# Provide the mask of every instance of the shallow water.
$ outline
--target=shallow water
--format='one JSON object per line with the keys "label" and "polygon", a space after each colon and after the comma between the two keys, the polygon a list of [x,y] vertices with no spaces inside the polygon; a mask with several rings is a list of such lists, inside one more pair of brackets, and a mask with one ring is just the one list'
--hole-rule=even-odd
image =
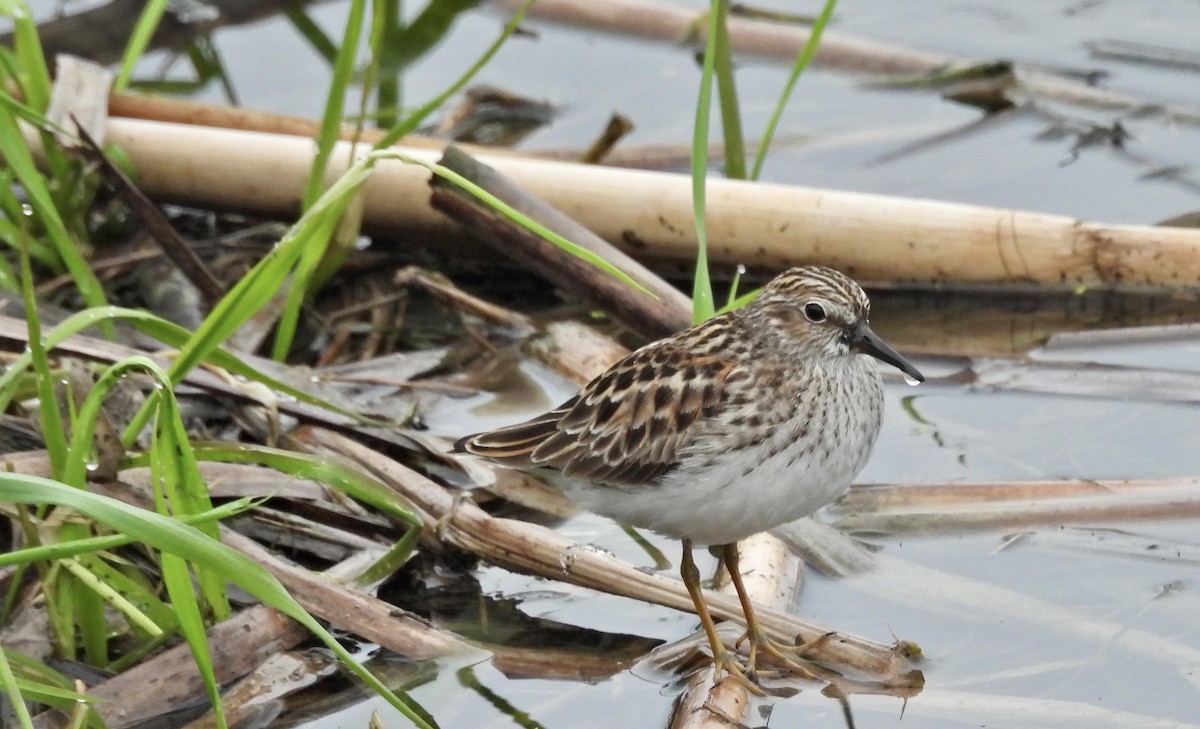
{"label": "shallow water", "polygon": [[[885,559],[874,573],[835,581],[809,572],[794,611],[816,621],[887,643],[895,636],[919,643],[927,657],[925,691],[910,700],[858,695],[850,699],[859,727],[1200,726],[1200,576],[1196,563],[1101,555],[1034,540],[1005,547],[1006,530],[938,536],[871,536]],[[813,141],[777,148],[765,169],[768,180],[1038,210],[1116,223],[1148,223],[1200,208],[1200,193],[1185,184],[1141,179],[1147,168],[1110,149],[1088,148],[1069,165],[1071,139],[1039,140],[1046,119],[1024,112],[882,164],[880,157],[979,119],[976,111],[944,101],[935,92],[865,89],[854,78],[817,69],[802,78],[779,135],[817,135]],[[966,386],[934,383],[915,389],[889,383],[887,420],[878,446],[860,481],[901,483],[1066,478],[1160,478],[1200,474],[1200,410],[1193,404],[977,391]],[[913,4],[868,0],[840,5],[836,29],[931,50],[1110,71],[1107,85],[1159,100],[1200,103],[1200,74],[1088,59],[1083,41],[1109,38],[1194,49],[1200,7],[1166,0],[991,3],[949,0]],[[686,144],[690,137],[697,74],[694,59],[685,50],[528,21],[538,39],[514,39],[478,80],[565,106],[557,123],[527,141],[527,148],[584,146],[616,108],[632,116],[638,128],[628,144]],[[539,726],[663,726],[671,710],[671,689],[656,679],[625,672],[599,683],[509,679],[485,662],[472,671],[486,691],[465,688],[456,664],[411,693],[445,727],[511,727],[517,710]],[[214,39],[247,106],[318,118],[328,68],[278,19],[220,31]],[[693,616],[486,567],[476,574],[484,594],[519,597],[521,612],[561,623],[670,641],[693,633]],[[451,37],[404,79],[407,99],[420,103],[442,89],[500,28],[500,18],[485,9],[462,18]],[[1154,163],[1184,166],[1189,175],[1200,159],[1200,129],[1091,110],[1057,110],[1108,125],[1120,119],[1132,136],[1129,148]],[[1038,352],[1037,357],[1199,370],[1200,337],[1128,347],[1100,346]],[[761,128],[788,70],[780,65],[754,60],[740,63],[739,82],[750,138]],[[485,397],[447,402],[426,416],[433,432],[454,435],[516,420],[534,411],[487,412]],[[812,689],[770,706],[770,726],[843,727],[839,706]],[[560,525],[562,532],[649,569],[652,559],[615,525],[586,514]],[[1103,524],[1169,543],[1197,544],[1196,521]],[[384,710],[383,702],[369,701],[312,723],[312,727],[364,726],[370,710]],[[570,385],[529,364],[549,403],[570,395]],[[333,36],[339,33],[344,4],[335,1],[312,10]],[[678,560],[678,545],[648,536],[669,559]],[[924,422],[909,418],[900,399],[906,398]],[[143,71],[158,69],[162,56],[144,62]],[[222,100],[212,88],[201,98]]]}
{"label": "shallow water", "polygon": [[[873,536],[885,561],[871,574],[834,581],[809,572],[794,611],[810,619],[884,642],[896,636],[919,643],[927,656],[925,690],[905,704],[896,698],[857,695],[850,700],[859,726],[1181,726],[1200,722],[1200,650],[1196,564],[1106,556],[1030,541],[1003,548],[1004,530],[945,536]],[[879,158],[979,119],[975,110],[945,102],[934,92],[870,90],[845,75],[815,71],[802,78],[779,135],[815,135],[814,141],[777,147],[764,171],[769,180],[1040,210],[1111,222],[1148,223],[1200,207],[1194,188],[1140,179],[1145,169],[1110,149],[1088,149],[1069,165],[1071,139],[1040,141],[1048,122],[1034,113],[1020,113],[960,137],[881,163]],[[1172,477],[1200,474],[1200,411],[1193,405],[1001,392],[978,392],[960,385],[890,386],[887,423],[861,482],[928,482],[1020,479]],[[838,30],[950,53],[1109,70],[1109,86],[1175,102],[1200,99],[1200,76],[1090,60],[1081,43],[1102,37],[1191,48],[1200,9],[1173,3],[923,3],[920,8],[878,1],[842,4],[837,13]],[[529,21],[539,38],[512,42],[479,79],[567,107],[557,123],[526,141],[527,148],[582,146],[615,108],[633,116],[637,129],[628,144],[682,144],[690,138],[696,71],[691,55],[679,49]],[[412,694],[446,727],[511,726],[517,710],[541,726],[664,725],[670,713],[672,689],[658,679],[624,672],[598,684],[508,679],[487,663],[474,666],[474,678],[488,691],[468,690],[450,667]],[[519,597],[521,612],[561,623],[670,641],[693,633],[693,616],[486,567],[477,574],[483,594]],[[220,34],[233,72],[254,106],[315,117],[320,99],[294,91],[300,78],[322,89],[325,70],[302,51],[291,51],[289,67],[237,61],[241,53],[289,35],[275,23]],[[409,100],[422,100],[435,93],[498,28],[497,17],[485,11],[465,17],[449,40],[404,81]],[[1121,119],[1133,137],[1129,148],[1158,163],[1194,166],[1200,157],[1200,130],[1150,119]],[[1195,369],[1197,340],[1142,346],[1045,352],[1039,356]],[[738,66],[747,130],[760,130],[788,70],[776,64],[749,59]],[[813,689],[770,706],[770,726],[843,727],[840,707]],[[485,398],[447,403],[427,416],[433,432],[456,434],[516,420],[530,411],[489,412]],[[586,514],[559,526],[564,533],[650,569],[653,560],[615,525]],[[1184,521],[1114,525],[1161,541],[1195,543],[1196,523]],[[374,701],[313,723],[314,727],[360,725]],[[529,364],[551,402],[568,397],[571,386]],[[1061,112],[1109,125],[1121,115],[1068,108]],[[671,561],[678,560],[678,545],[648,536]],[[333,4],[315,12],[334,28],[340,7]],[[1147,635],[1180,649],[1181,656],[1148,647]],[[924,423],[907,416],[900,399],[907,398]]]}
{"label": "shallow water", "polygon": [[[893,636],[917,642],[925,653],[926,690],[906,702],[874,695],[850,698],[858,726],[1134,726],[1189,726],[1200,721],[1199,677],[1188,656],[1200,658],[1200,601],[1195,592],[1198,565],[1158,559],[1098,555],[1032,539],[1005,546],[1013,529],[937,536],[870,536],[882,556],[876,571],[835,581],[809,571],[794,611],[807,619],[887,643]],[[967,391],[954,385],[888,386],[888,416],[878,446],[860,481],[913,482],[1189,476],[1200,472],[1200,409],[1186,405]],[[590,628],[671,640],[684,638],[696,627],[695,619],[661,608],[492,569],[481,571],[484,592],[529,596],[520,606],[527,614]],[[605,711],[606,725],[625,718],[643,727],[662,724],[670,711],[669,691],[651,678],[622,674],[595,686],[506,681],[493,674],[493,687],[545,725],[587,726],[557,705],[558,692],[569,691],[573,704]],[[813,690],[771,705],[772,726],[844,726],[838,705]],[[621,530],[599,518],[583,515],[559,527],[567,534],[649,568],[653,563]],[[1161,543],[1196,544],[1194,520],[1097,525],[1126,530]],[[926,425],[908,419],[899,401],[910,396]],[[495,712],[469,715],[487,725],[503,726],[509,720]],[[649,537],[673,562],[679,556],[676,543]],[[465,416],[444,412],[434,426],[448,428]],[[1178,655],[1155,643],[1178,647]],[[1054,533],[1057,526],[1032,531]]]}

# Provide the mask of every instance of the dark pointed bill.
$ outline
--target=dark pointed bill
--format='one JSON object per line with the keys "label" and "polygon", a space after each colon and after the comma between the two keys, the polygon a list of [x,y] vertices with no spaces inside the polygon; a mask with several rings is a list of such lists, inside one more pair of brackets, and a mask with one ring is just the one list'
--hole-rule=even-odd
{"label": "dark pointed bill", "polygon": [[894,366],[911,378],[921,383],[926,379],[914,366],[879,337],[871,330],[867,321],[863,320],[858,323],[850,334],[849,343],[852,350],[869,355]]}

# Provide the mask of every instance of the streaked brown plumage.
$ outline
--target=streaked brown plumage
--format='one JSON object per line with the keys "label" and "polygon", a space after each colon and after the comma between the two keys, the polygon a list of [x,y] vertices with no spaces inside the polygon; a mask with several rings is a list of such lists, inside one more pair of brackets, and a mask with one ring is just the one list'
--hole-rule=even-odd
{"label": "streaked brown plumage", "polygon": [[[811,266],[791,269],[770,282],[753,303],[641,348],[618,362],[559,407],[532,420],[460,439],[457,448],[524,470],[542,474],[586,508],[627,525],[651,529],[684,541],[684,578],[709,637],[718,664],[745,679],[716,636],[700,593],[691,554],[691,543],[725,545],[725,563],[736,573],[736,541],[809,514],[838,497],[865,463],[880,428],[883,397],[874,357],[894,365],[918,381],[922,375],[869,330],[869,299],[856,283],[833,269]],[[759,645],[777,652],[761,632],[737,574],[733,574],[746,614],[751,641],[750,671]]]}

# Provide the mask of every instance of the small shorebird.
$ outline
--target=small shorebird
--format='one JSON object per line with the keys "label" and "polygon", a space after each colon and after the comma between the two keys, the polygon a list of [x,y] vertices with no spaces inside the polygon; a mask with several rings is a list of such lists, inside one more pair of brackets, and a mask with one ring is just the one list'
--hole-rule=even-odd
{"label": "small shorebird", "polygon": [[[758,622],[738,569],[737,541],[807,515],[840,497],[866,462],[881,427],[883,396],[876,358],[899,368],[910,381],[924,381],[919,371],[872,332],[869,326],[869,300],[857,282],[826,267],[808,266],[788,270],[770,282],[752,303],[640,348],[612,366],[560,407],[528,421],[460,439],[456,448],[548,478],[585,508],[629,526],[649,529],[683,541],[682,577],[710,643],[715,664],[751,687],[760,648],[795,666],[782,646],[769,639]],[[693,545],[718,545],[744,610],[750,649],[744,665],[724,647],[704,601],[692,552]]]}

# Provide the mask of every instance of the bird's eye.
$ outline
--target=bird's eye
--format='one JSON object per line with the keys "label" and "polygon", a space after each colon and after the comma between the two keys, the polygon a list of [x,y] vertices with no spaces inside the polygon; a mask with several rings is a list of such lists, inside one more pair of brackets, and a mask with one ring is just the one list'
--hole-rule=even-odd
{"label": "bird's eye", "polygon": [[803,310],[806,317],[809,321],[816,323],[824,321],[827,316],[825,309],[819,303],[809,303],[804,306]]}

